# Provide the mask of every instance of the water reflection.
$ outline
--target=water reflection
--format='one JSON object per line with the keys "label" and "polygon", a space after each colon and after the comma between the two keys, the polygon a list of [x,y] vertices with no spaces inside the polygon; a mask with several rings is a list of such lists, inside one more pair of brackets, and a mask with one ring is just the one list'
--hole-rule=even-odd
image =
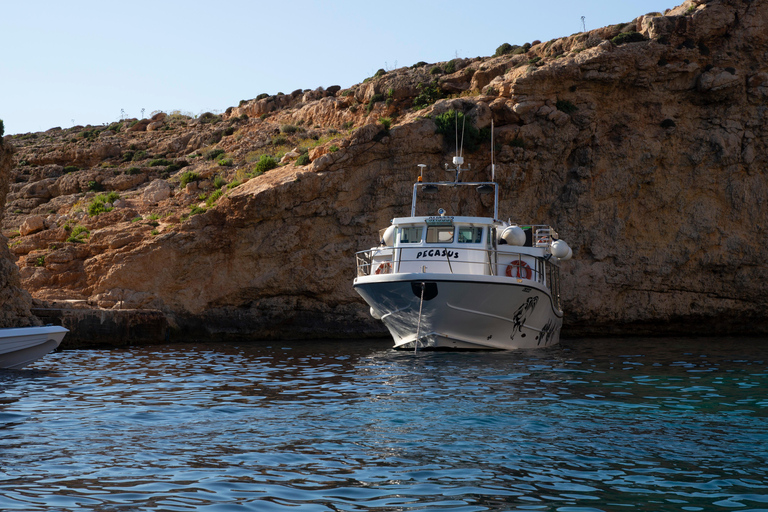
{"label": "water reflection", "polygon": [[237,504],[244,510],[428,510],[692,510],[767,509],[766,462],[768,452],[766,348],[752,340],[636,340],[572,340],[548,349],[504,353],[414,353],[390,351],[388,342],[179,345],[106,351],[72,351],[53,354],[36,363],[31,371],[0,373],[0,510],[230,510]]}

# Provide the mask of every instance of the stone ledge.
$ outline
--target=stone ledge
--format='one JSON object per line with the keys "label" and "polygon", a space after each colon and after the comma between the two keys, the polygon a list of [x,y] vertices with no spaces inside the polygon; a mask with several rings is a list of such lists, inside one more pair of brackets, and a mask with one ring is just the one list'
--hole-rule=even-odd
{"label": "stone ledge", "polygon": [[61,325],[70,331],[65,337],[61,345],[61,349],[75,349],[105,347],[120,347],[134,345],[151,345],[168,341],[169,335],[168,320],[163,312],[156,310],[128,310],[65,308],[34,308],[30,310],[45,324]]}

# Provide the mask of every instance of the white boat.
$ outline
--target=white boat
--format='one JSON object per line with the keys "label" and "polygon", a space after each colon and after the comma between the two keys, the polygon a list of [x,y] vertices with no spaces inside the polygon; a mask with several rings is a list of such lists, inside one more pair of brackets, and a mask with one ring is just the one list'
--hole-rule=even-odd
{"label": "white boat", "polygon": [[19,369],[37,360],[58,347],[69,329],[58,326],[46,326],[42,327],[32,327],[0,329],[0,369]]}
{"label": "white boat", "polygon": [[[570,258],[573,252],[549,225],[519,225],[498,219],[498,189],[492,164],[492,182],[461,182],[463,157],[457,156],[446,170],[453,173],[453,181],[423,183],[424,165],[420,165],[420,176],[414,186],[410,217],[394,218],[390,227],[380,232],[381,246],[356,253],[357,275],[352,285],[369,305],[372,317],[383,320],[399,349],[502,350],[538,347],[556,344],[559,340],[563,314],[560,294],[559,261]],[[441,193],[440,200],[450,192],[454,193],[472,186],[479,193],[494,193],[493,218],[449,215],[441,207],[434,216],[416,216],[417,200],[424,194]]]}

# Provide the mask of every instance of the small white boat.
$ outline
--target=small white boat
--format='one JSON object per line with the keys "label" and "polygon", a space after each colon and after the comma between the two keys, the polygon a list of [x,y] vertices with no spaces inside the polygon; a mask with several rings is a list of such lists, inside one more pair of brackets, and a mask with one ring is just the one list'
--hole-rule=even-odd
{"label": "small white boat", "polygon": [[58,347],[69,329],[58,326],[46,326],[42,327],[32,327],[0,329],[0,369],[19,369],[37,360]]}
{"label": "small white boat", "polygon": [[[380,232],[381,245],[357,253],[357,275],[352,286],[369,303],[372,316],[383,321],[394,339],[395,348],[467,350],[532,348],[556,344],[559,340],[563,314],[560,294],[559,261],[572,257],[572,251],[550,226],[513,224],[498,219],[498,186],[495,180],[495,166],[491,182],[461,182],[463,157],[457,156],[446,170],[455,173],[453,181],[423,183],[424,165],[420,165],[420,175],[413,189],[411,216],[393,219],[390,227]],[[435,216],[416,216],[416,203],[419,196],[458,187],[473,187],[480,193],[494,193],[493,218],[449,215],[441,208]]]}

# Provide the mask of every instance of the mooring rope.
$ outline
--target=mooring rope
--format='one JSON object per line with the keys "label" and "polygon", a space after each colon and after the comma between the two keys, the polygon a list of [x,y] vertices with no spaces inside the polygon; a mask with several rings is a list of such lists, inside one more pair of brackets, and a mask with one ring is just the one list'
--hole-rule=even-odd
{"label": "mooring rope", "polygon": [[425,286],[425,282],[421,282],[421,293],[419,310],[419,314],[417,328],[416,338],[414,342],[414,353],[417,353],[420,336],[420,326],[422,315],[422,309],[424,297]]}

